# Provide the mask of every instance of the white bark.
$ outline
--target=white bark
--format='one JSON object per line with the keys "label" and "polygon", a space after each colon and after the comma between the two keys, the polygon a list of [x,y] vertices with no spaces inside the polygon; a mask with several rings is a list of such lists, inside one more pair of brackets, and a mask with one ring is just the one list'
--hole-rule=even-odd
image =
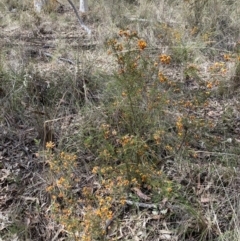
{"label": "white bark", "polygon": [[87,32],[90,37],[91,35],[91,31],[84,23],[80,17],[78,12],[76,8],[72,2],[72,0],[68,0],[69,3],[72,7],[78,19],[79,23],[83,29],[84,28]]}
{"label": "white bark", "polygon": [[[47,4],[48,3],[52,2],[50,1],[52,0],[34,0],[34,8],[36,12],[40,13]],[[79,11],[83,13],[84,13],[88,12],[89,8],[88,10],[88,0],[79,0]]]}
{"label": "white bark", "polygon": [[88,11],[88,2],[87,1],[89,0],[80,0],[80,4],[79,11],[83,13],[89,12]]}
{"label": "white bark", "polygon": [[[55,1],[53,0],[34,0],[34,8],[36,12],[40,13],[47,4],[48,4],[52,1]],[[87,32],[90,37],[91,35],[91,31],[84,23],[80,17],[78,12],[72,1],[73,0],[67,0],[72,7],[75,13],[82,28],[84,28]],[[86,13],[88,10],[88,4],[87,0],[80,0],[80,5],[79,9],[82,13]]]}
{"label": "white bark", "polygon": [[45,5],[46,5],[47,1],[43,0],[34,0],[34,10],[39,13],[40,13]]}

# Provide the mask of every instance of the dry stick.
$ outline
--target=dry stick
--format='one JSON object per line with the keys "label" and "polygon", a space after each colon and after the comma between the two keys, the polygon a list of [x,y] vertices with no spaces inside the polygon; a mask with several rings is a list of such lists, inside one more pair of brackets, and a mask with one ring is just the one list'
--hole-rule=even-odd
{"label": "dry stick", "polygon": [[108,229],[108,228],[116,218],[120,216],[123,212],[126,206],[126,204],[123,206],[118,210],[117,210],[112,218],[107,220],[106,223],[105,228],[106,233]]}
{"label": "dry stick", "polygon": [[157,209],[157,205],[155,204],[149,204],[145,203],[135,202],[129,200],[125,200],[126,204],[130,205],[134,205],[138,207],[148,208],[152,209],[150,208]]}
{"label": "dry stick", "polygon": [[216,152],[202,151],[195,151],[195,153],[202,153],[208,155],[212,155],[216,156],[223,155],[234,156],[239,157],[239,155],[231,153],[223,152]]}
{"label": "dry stick", "polygon": [[80,17],[76,8],[71,0],[68,0],[69,3],[73,9],[75,13],[82,28],[87,31],[87,32],[90,37],[91,33],[91,30],[85,25]]}
{"label": "dry stick", "polygon": [[[61,57],[57,59],[60,60],[64,62],[68,62],[70,64],[74,65],[75,63],[71,60],[64,58]],[[45,52],[43,52],[44,55],[53,59],[54,59],[54,56],[52,54]]]}
{"label": "dry stick", "polygon": [[74,115],[69,115],[67,116],[62,117],[53,119],[48,118],[50,119],[45,121],[44,122],[44,137],[43,141],[44,145],[46,143],[46,139],[48,131],[48,125],[49,123],[53,123],[57,121],[65,119],[65,118],[73,116]]}
{"label": "dry stick", "polygon": [[61,225],[60,227],[56,233],[52,240],[53,241],[57,240],[59,237],[58,237],[61,232],[65,230],[64,229]]}
{"label": "dry stick", "polygon": [[117,211],[116,212],[113,217],[114,218],[109,219],[106,221],[105,230],[107,231],[108,228],[114,220],[115,219],[122,214],[122,213],[126,207],[126,205],[131,205],[131,206],[133,205],[137,207],[147,208],[152,209],[158,209],[158,205],[156,204],[149,204],[145,203],[135,202],[129,200],[125,200],[125,205],[122,207]]}

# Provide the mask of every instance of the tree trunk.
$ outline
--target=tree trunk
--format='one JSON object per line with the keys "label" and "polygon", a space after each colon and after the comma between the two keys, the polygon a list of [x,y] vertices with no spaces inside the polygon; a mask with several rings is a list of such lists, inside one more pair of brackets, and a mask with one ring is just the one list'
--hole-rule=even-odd
{"label": "tree trunk", "polygon": [[34,0],[34,7],[35,11],[39,13],[45,9],[46,10],[51,11],[55,11],[57,7],[58,3],[57,0]]}
{"label": "tree trunk", "polygon": [[[55,2],[55,0],[34,0],[34,8],[36,12],[41,12],[46,5],[51,2]],[[81,13],[85,13],[88,12],[88,0],[80,0],[79,3],[80,3],[79,10]]]}
{"label": "tree trunk", "polygon": [[88,12],[88,2],[87,1],[89,0],[80,0],[80,5],[79,10],[81,13],[85,13]]}
{"label": "tree trunk", "polygon": [[41,12],[43,8],[46,3],[46,1],[44,0],[34,0],[34,10],[39,13]]}

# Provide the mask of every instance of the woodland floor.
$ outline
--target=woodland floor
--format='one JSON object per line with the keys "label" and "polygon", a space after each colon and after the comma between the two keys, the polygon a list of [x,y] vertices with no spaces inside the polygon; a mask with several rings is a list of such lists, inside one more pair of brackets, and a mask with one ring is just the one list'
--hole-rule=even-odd
{"label": "woodland floor", "polygon": [[[14,70],[22,68],[22,80],[31,72],[27,69],[36,70],[32,78],[36,79],[28,91],[27,95],[17,99],[18,106],[15,110],[11,101],[13,85],[6,90],[1,87],[1,82],[5,84],[7,80],[5,75],[0,75],[0,104],[2,110],[0,114],[0,241],[15,240],[67,240],[67,234],[62,226],[50,219],[50,196],[45,190],[49,184],[48,165],[43,146],[49,141],[54,141],[57,145],[55,150],[58,151],[58,140],[63,139],[75,134],[76,126],[81,122],[83,117],[73,108],[66,108],[72,103],[65,103],[65,98],[56,108],[59,113],[51,115],[51,109],[44,106],[44,92],[48,84],[58,85],[54,78],[59,78],[62,73],[74,73],[81,62],[80,69],[87,69],[78,81],[81,92],[77,93],[79,98],[86,102],[83,85],[89,81],[89,73],[92,69],[88,62],[96,68],[103,66],[105,72],[110,73],[113,68],[111,61],[100,53],[94,54],[100,47],[98,39],[106,36],[100,36],[96,19],[86,19],[86,23],[93,31],[91,41],[79,25],[70,8],[65,7],[62,12],[56,14],[56,18],[66,19],[69,21],[59,26],[56,22],[39,18],[34,18],[37,23],[30,23],[30,28],[22,27],[17,23],[9,25],[5,22],[0,25],[0,52],[4,53],[4,59],[1,64],[2,68]],[[118,231],[113,224],[105,240],[189,240],[237,240],[240,236],[239,226],[240,215],[239,211],[240,177],[239,154],[240,136],[240,116],[239,89],[226,86],[224,94],[219,94],[218,90],[210,99],[208,107],[198,114],[204,118],[212,121],[214,128],[205,135],[206,139],[214,136],[218,138],[220,145],[215,149],[210,150],[198,143],[192,144],[192,149],[197,153],[197,157],[190,163],[177,164],[174,158],[164,157],[164,163],[161,168],[171,181],[178,183],[185,191],[181,194],[193,204],[192,210],[187,210],[189,206],[180,205],[177,200],[165,198],[157,204],[160,211],[155,213],[151,208],[142,206],[143,201],[137,202],[137,208],[133,210],[130,202],[121,210],[115,210],[117,217],[122,221]],[[69,149],[76,149],[80,167],[77,173],[81,178],[81,183],[76,184],[75,189],[97,185],[97,179],[91,172],[88,166],[92,157],[90,153],[82,153],[82,148],[78,149],[71,142]],[[180,68],[175,67],[168,73],[175,79],[182,79]],[[204,70],[213,64],[209,62],[200,66],[201,70],[199,76],[203,79],[208,77]],[[194,90],[198,85],[193,77],[185,88]],[[98,91],[94,89],[87,97],[94,102]],[[17,78],[9,74],[8,78],[12,78],[11,83],[17,83]],[[50,129],[45,122],[50,120],[53,124]],[[95,107],[92,115],[97,114],[99,108]],[[1,12],[0,21],[7,14]],[[77,50],[84,54],[78,57]],[[222,56],[221,52],[213,62]],[[151,206],[151,201],[146,203]],[[17,90],[21,91],[21,85]]]}

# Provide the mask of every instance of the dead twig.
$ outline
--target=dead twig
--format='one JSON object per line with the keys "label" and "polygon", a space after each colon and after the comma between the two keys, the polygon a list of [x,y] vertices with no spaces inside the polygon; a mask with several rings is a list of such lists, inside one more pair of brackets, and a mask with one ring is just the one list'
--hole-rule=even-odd
{"label": "dead twig", "polygon": [[[58,60],[69,63],[69,64],[74,65],[76,65],[74,64],[76,63],[71,60],[64,58],[60,57],[59,59],[58,57]],[[44,55],[53,59],[55,57],[51,54],[46,52],[43,52],[43,56]]]}
{"label": "dead twig", "polygon": [[68,0],[69,4],[70,4],[74,11],[76,16],[77,16],[78,21],[83,29],[87,32],[90,37],[91,35],[91,30],[85,25],[80,17],[76,8],[71,0]]}
{"label": "dead twig", "polygon": [[130,205],[134,205],[138,207],[146,208],[150,208],[157,209],[157,205],[155,204],[149,204],[145,203],[135,202],[129,200],[125,200],[126,204]]}

